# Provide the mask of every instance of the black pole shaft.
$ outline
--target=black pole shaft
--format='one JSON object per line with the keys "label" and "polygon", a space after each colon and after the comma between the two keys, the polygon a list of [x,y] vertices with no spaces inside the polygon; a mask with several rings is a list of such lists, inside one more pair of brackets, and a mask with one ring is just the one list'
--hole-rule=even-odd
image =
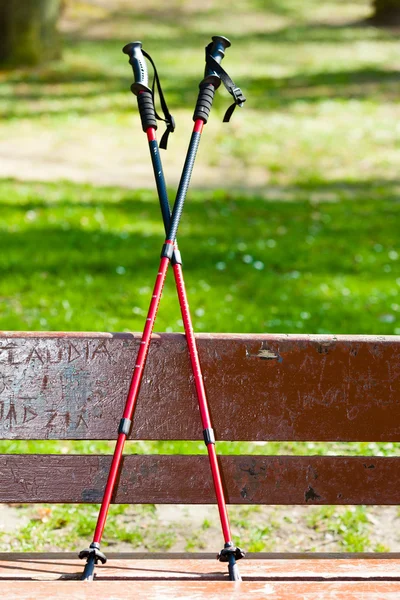
{"label": "black pole shaft", "polygon": [[[149,140],[149,146],[153,169],[163,221],[165,233],[167,237],[170,226],[171,218],[171,212],[165,180],[158,144],[156,139]],[[176,244],[175,243],[174,253],[171,259],[172,264],[181,263],[181,256]]]}
{"label": "black pole shaft", "polygon": [[149,147],[156,184],[163,220],[165,232],[167,236],[170,226],[171,213],[165,180],[158,144],[156,140],[151,140],[149,143]]}
{"label": "black pole shaft", "polygon": [[201,133],[197,131],[193,131],[190,141],[184,166],[177,193],[176,198],[171,217],[170,224],[167,236],[167,239],[171,241],[175,241],[176,235],[182,212],[195,160],[201,136]]}

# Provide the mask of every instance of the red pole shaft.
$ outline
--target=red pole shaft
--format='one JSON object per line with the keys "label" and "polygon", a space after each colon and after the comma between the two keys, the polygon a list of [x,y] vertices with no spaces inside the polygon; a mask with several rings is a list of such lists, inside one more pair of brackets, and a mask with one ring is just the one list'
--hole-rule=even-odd
{"label": "red pole shaft", "polygon": [[[170,260],[166,257],[162,257],[153,292],[144,330],[142,336],[129,391],[123,415],[124,419],[132,419],[135,410],[152,333]],[[109,473],[103,498],[98,517],[94,535],[93,542],[100,543],[103,534],[108,512],[120,467],[124,445],[126,440],[126,434],[119,432]],[[193,132],[201,134],[204,125],[203,120],[199,119],[194,122]],[[148,128],[147,135],[149,141],[155,139],[155,130],[152,128]],[[211,465],[214,465],[213,472],[213,477],[215,469],[219,476],[218,465],[216,461],[216,455],[213,462],[209,451]],[[217,498],[223,493],[221,482],[219,478],[219,490]],[[225,531],[229,532],[229,524],[223,526],[225,536]],[[166,240],[166,243],[173,244],[175,240]],[[207,403],[204,408],[207,410]]]}
{"label": "red pole shaft", "polygon": [[146,132],[147,138],[149,142],[152,141],[156,140],[156,131],[154,128],[150,127],[146,130]]}
{"label": "red pole shaft", "polygon": [[200,119],[199,119],[195,121],[193,131],[201,134],[204,126],[204,121]]}
{"label": "red pole shaft", "polygon": [[[203,429],[210,429],[212,426],[199,358],[190,314],[190,310],[184,283],[182,268],[181,264],[174,264],[173,269],[184,326],[194,378],[200,413]],[[208,444],[207,448],[216,496],[222,529],[225,543],[232,541],[228,515],[216,452],[214,444]],[[204,126],[204,121],[200,119],[195,121],[193,131],[197,132],[201,134]],[[148,128],[146,133],[149,142],[156,140],[156,131],[152,128]]]}
{"label": "red pole shaft", "polygon": [[[173,267],[175,279],[184,326],[194,378],[203,429],[208,429],[212,427],[202,373],[191,318],[189,305],[186,293],[181,264],[175,264]],[[207,448],[220,517],[225,543],[232,541],[224,493],[214,444],[207,444]]]}
{"label": "red pole shaft", "polygon": [[[136,405],[142,379],[145,364],[155,320],[162,293],[163,288],[169,263],[169,259],[164,257],[161,260],[146,321],[145,327],[142,336],[129,391],[124,411],[123,418],[132,419]],[[118,437],[101,506],[99,513],[93,540],[93,542],[100,543],[104,529],[111,500],[119,470],[126,437],[125,433],[120,433]]]}

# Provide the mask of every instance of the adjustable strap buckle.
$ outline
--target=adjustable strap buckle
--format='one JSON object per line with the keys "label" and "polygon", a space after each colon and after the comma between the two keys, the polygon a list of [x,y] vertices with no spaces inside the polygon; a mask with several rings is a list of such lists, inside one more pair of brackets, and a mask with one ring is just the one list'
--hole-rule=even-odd
{"label": "adjustable strap buckle", "polygon": [[206,47],[206,63],[210,69],[214,71],[224,85],[228,92],[232,95],[234,102],[227,110],[223,119],[223,122],[229,122],[232,114],[236,107],[237,106],[242,107],[246,99],[241,89],[237,87],[229,75],[213,57],[210,53],[211,44]]}
{"label": "adjustable strap buckle", "polygon": [[168,140],[169,134],[174,132],[175,130],[175,121],[172,115],[169,113],[166,119],[164,120],[166,124],[166,129],[164,133],[161,138],[160,143],[159,145],[161,149],[166,149]]}
{"label": "adjustable strap buckle", "polygon": [[242,91],[239,87],[234,87],[236,88],[230,89],[230,92],[234,99],[237,106],[242,107],[246,99]]}

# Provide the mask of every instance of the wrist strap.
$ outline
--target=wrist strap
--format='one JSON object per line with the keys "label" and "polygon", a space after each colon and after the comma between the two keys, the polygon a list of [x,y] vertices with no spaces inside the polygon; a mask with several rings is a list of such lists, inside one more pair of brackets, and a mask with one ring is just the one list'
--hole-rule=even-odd
{"label": "wrist strap", "polygon": [[166,130],[163,135],[160,142],[159,147],[163,149],[167,148],[169,134],[174,132],[175,128],[175,121],[173,117],[170,113],[167,105],[165,99],[161,86],[159,77],[154,61],[148,53],[142,49],[143,55],[149,60],[153,67],[154,75],[152,86],[153,103],[154,101],[155,89],[155,85],[157,85],[158,95],[159,95],[160,103],[164,118],[160,117],[158,113],[155,110],[155,115],[157,120],[164,121],[166,124]]}
{"label": "wrist strap", "polygon": [[226,71],[221,66],[213,57],[210,52],[212,46],[211,42],[206,48],[206,63],[207,67],[216,73],[221,80],[227,90],[232,96],[234,100],[233,104],[228,108],[223,119],[223,122],[229,122],[233,112],[237,106],[242,107],[246,99],[243,93],[239,87],[237,87]]}

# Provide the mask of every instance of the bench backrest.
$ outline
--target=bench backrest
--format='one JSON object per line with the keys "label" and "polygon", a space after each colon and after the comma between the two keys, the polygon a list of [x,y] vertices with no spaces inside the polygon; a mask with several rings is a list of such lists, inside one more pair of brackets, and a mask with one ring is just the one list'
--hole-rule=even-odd
{"label": "bench backrest", "polygon": [[[283,335],[256,335],[200,334],[197,339],[214,428],[218,440],[241,441],[339,441],[400,442],[400,339],[396,337]],[[140,338],[138,334],[4,333],[0,337],[0,439],[112,440],[116,438]],[[400,457],[283,456],[258,456],[220,456],[227,501],[231,503],[308,504],[400,504],[400,491],[397,483],[400,472]],[[202,440],[202,430],[185,339],[182,334],[162,334],[153,336],[130,439],[145,440]],[[100,502],[110,462],[110,456],[84,455],[0,455],[0,502]],[[130,503],[214,503],[214,494],[206,456],[129,456],[125,457],[115,502]]]}

